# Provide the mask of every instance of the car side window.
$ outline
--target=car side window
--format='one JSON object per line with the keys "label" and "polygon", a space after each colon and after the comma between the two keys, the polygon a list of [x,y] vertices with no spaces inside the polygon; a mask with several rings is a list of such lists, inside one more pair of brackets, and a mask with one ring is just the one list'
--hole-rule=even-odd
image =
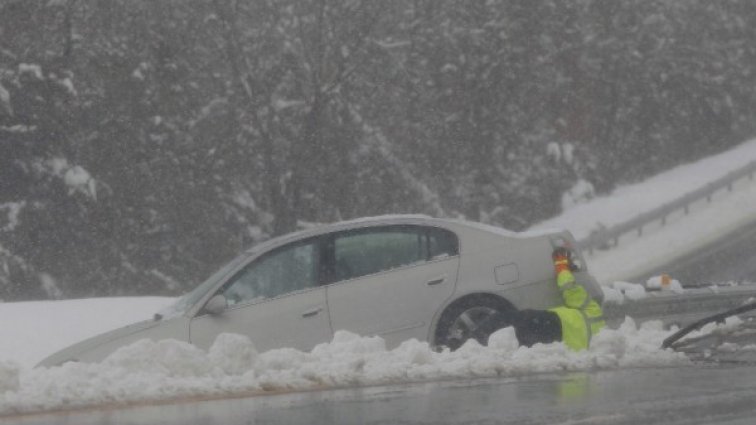
{"label": "car side window", "polygon": [[459,251],[459,244],[456,235],[452,232],[445,229],[437,228],[428,228],[429,255],[431,260],[454,256],[458,255]]}
{"label": "car side window", "polygon": [[295,291],[318,286],[318,244],[314,242],[299,244],[279,249],[256,260],[238,273],[223,292],[230,306],[231,305],[256,301],[274,297]]}
{"label": "car side window", "polygon": [[383,228],[348,232],[336,236],[334,240],[334,282],[377,273],[408,265],[420,263],[433,259],[456,255],[457,251],[456,235],[443,229],[427,228],[416,226],[394,226]]}

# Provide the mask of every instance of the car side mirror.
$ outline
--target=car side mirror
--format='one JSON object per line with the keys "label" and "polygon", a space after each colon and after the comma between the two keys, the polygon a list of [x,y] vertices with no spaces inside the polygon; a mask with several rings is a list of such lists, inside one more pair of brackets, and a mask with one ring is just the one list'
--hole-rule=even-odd
{"label": "car side mirror", "polygon": [[210,299],[205,305],[202,310],[212,315],[216,315],[220,314],[228,307],[228,303],[224,295],[221,294],[217,294]]}

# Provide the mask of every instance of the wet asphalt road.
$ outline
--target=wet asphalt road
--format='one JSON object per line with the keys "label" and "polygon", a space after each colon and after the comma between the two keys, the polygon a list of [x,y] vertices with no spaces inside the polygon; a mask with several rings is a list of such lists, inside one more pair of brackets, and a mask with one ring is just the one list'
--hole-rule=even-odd
{"label": "wet asphalt road", "polygon": [[688,367],[637,369],[583,373],[540,375],[518,378],[507,378],[442,382],[296,393],[152,406],[142,406],[119,409],[107,409],[0,419],[0,425],[13,424],[34,425],[49,424],[72,425],[106,424],[225,425],[269,424],[556,424],[568,425],[595,424],[731,424],[753,425],[756,421],[756,366],[708,364]]}

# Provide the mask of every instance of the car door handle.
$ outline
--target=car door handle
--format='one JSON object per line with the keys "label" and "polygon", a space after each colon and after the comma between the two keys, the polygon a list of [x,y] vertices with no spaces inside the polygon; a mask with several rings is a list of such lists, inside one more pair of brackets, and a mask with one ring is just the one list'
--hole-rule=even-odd
{"label": "car door handle", "polygon": [[302,315],[303,318],[312,317],[320,313],[323,309],[322,307],[319,307],[303,312]]}
{"label": "car door handle", "polygon": [[445,281],[446,277],[445,275],[430,280],[426,283],[428,286],[432,286],[441,284]]}

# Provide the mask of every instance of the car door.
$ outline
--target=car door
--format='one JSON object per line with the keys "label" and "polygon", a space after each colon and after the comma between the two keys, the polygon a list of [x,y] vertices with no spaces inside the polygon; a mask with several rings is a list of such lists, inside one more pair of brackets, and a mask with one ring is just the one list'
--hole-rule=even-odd
{"label": "car door", "polygon": [[409,338],[426,339],[433,316],[454,291],[459,263],[457,237],[451,232],[444,229],[419,226],[387,226],[337,233],[331,237],[328,246],[332,268],[331,284],[326,287],[332,327],[334,331],[344,329],[363,335],[381,335],[391,347]]}
{"label": "car door", "polygon": [[329,341],[332,336],[326,304],[325,288],[319,285],[321,278],[321,246],[317,238],[284,246],[257,258],[233,276],[218,292],[225,296],[229,306],[220,314],[201,314],[190,321],[190,339],[193,344],[205,348],[210,347],[219,333],[230,332],[249,336],[258,350],[266,350],[274,348],[289,347],[306,350],[321,342]]}

